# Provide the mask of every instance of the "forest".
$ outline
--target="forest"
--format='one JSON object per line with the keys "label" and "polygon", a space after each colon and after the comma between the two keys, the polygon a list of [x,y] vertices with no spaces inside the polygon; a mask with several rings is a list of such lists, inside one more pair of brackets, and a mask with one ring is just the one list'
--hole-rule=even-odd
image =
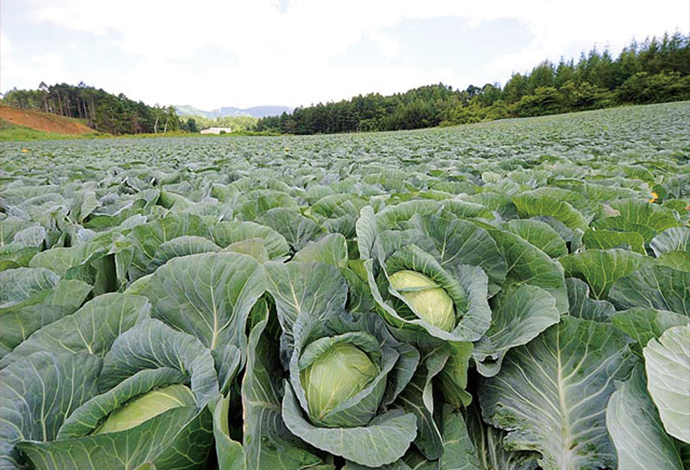
{"label": "forest", "polygon": [[122,93],[115,95],[81,82],[76,86],[63,83],[49,86],[42,82],[36,90],[23,90],[13,89],[5,94],[2,103],[14,107],[43,111],[67,117],[82,119],[92,128],[100,132],[116,135],[145,133],[162,134],[175,131],[186,130],[172,106],[151,106],[129,99]]}
{"label": "forest", "polygon": [[561,59],[558,65],[545,60],[526,74],[515,73],[504,86],[488,83],[481,87],[471,85],[463,90],[442,84],[426,86],[389,96],[373,93],[346,100],[297,108],[293,113],[260,119],[255,127],[257,131],[274,131],[291,134],[306,134],[402,130],[461,124],[516,117],[528,117],[606,108],[629,104],[645,104],[686,100],[690,98],[690,37],[676,33],[639,42],[633,41],[614,59],[607,49],[601,52],[595,48],[581,55],[578,61]]}

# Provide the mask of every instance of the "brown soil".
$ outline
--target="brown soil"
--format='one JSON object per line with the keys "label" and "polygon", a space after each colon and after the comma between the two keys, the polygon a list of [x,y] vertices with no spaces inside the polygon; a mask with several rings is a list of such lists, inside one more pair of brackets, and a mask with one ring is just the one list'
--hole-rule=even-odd
{"label": "brown soil", "polygon": [[38,130],[53,133],[79,135],[77,134],[93,133],[94,130],[74,119],[43,112],[25,109],[21,109],[0,105],[0,118],[8,122]]}

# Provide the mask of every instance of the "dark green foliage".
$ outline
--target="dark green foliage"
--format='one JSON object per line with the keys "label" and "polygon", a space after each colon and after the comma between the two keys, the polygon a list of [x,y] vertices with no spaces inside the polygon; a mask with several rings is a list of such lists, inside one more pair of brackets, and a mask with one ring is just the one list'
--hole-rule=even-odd
{"label": "dark green foliage", "polygon": [[10,90],[3,99],[4,104],[21,108],[38,110],[73,118],[84,119],[90,127],[98,131],[113,134],[163,133],[180,130],[180,121],[173,107],[149,106],[140,101],[136,102],[128,98],[122,93],[116,96],[103,90],[88,86],[81,82],[76,86],[64,83],[48,86],[42,82],[36,90]]}
{"label": "dark green foliage", "polygon": [[297,108],[292,114],[284,113],[280,116],[261,118],[255,127],[259,131],[272,131],[290,134],[310,134],[402,130],[470,123],[515,117],[528,117],[604,108],[625,104],[645,104],[687,100],[690,96],[690,37],[676,33],[672,35],[666,34],[660,39],[653,38],[641,44],[633,42],[614,60],[607,49],[601,52],[594,48],[588,54],[583,53],[577,62],[561,60],[557,66],[548,61],[542,62],[529,73],[513,75],[503,88],[496,84],[486,84],[481,88],[471,84],[465,91],[441,84],[422,87],[389,96],[374,93],[342,101]]}

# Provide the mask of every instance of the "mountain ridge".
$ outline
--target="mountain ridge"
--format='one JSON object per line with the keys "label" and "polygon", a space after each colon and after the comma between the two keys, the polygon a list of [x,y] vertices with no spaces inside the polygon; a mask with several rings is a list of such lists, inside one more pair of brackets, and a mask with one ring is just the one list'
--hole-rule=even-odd
{"label": "mountain ridge", "polygon": [[285,112],[290,113],[295,109],[291,107],[274,105],[265,105],[246,108],[228,107],[222,107],[214,109],[210,111],[204,111],[189,105],[176,105],[174,108],[179,116],[186,116],[197,115],[212,119],[220,117],[235,116],[250,116],[260,118],[271,116],[278,116]]}

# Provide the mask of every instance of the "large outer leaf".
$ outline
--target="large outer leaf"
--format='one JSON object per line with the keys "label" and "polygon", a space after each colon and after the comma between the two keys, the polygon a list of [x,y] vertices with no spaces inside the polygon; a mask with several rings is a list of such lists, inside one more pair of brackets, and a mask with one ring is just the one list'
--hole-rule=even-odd
{"label": "large outer leaf", "polygon": [[539,220],[527,219],[519,219],[510,221],[502,225],[504,229],[517,235],[541,250],[552,258],[557,258],[568,254],[568,250],[564,241],[553,228],[544,222]]}
{"label": "large outer leaf", "polygon": [[496,300],[492,313],[492,323],[484,338],[475,346],[473,356],[477,364],[477,370],[486,377],[494,376],[499,372],[503,358],[510,348],[526,344],[546,329],[559,321],[560,316],[553,297],[546,291],[536,286],[528,285],[521,286],[502,292]]}
{"label": "large outer leaf", "polygon": [[102,376],[99,386],[102,391],[108,390],[142,370],[168,368],[180,371],[191,383],[191,388],[195,395],[200,408],[219,393],[219,384],[212,354],[196,338],[175,330],[155,319],[150,319],[140,323],[117,338],[104,359]]}
{"label": "large outer leaf", "polygon": [[347,242],[346,238],[340,234],[329,234],[318,241],[310,244],[295,254],[293,261],[305,263],[312,262],[317,262],[332,265],[339,268],[347,268],[348,257]]}
{"label": "large outer leaf", "polygon": [[621,217],[631,223],[649,227],[660,233],[671,227],[678,227],[682,225],[675,217],[672,210],[661,206],[657,204],[651,204],[644,200],[638,199],[627,199],[625,200],[618,200],[611,203],[610,206],[618,211]]}
{"label": "large outer leaf", "polygon": [[211,227],[210,231],[213,241],[222,248],[241,241],[260,238],[264,241],[264,245],[271,259],[279,258],[288,254],[290,248],[284,237],[271,228],[253,222],[235,221],[228,221],[219,223]]}
{"label": "large outer leaf", "polygon": [[627,310],[616,312],[612,315],[611,320],[612,324],[626,333],[637,342],[637,346],[633,349],[637,354],[642,355],[642,350],[652,338],[658,338],[668,329],[675,326],[687,325],[690,321],[689,317],[676,314],[672,312],[644,307],[636,307]]}
{"label": "large outer leaf", "polygon": [[473,404],[467,411],[466,425],[468,434],[474,444],[475,455],[482,470],[533,470],[538,467],[537,460],[540,454],[532,451],[519,451],[505,449],[504,440],[507,433],[488,424],[482,419],[479,404]]}
{"label": "large outer leaf", "polygon": [[14,305],[26,300],[37,293],[54,288],[57,284],[59,280],[59,276],[50,270],[43,268],[18,268],[4,271],[0,274],[0,308],[6,308]]}
{"label": "large outer leaf", "polygon": [[303,248],[311,241],[318,240],[324,234],[321,227],[311,220],[301,215],[300,213],[293,210],[281,207],[277,207],[269,210],[257,217],[256,222],[271,228],[283,235],[295,252]]}
{"label": "large outer leaf", "polygon": [[443,268],[449,269],[464,265],[478,266],[483,269],[491,281],[500,285],[504,282],[508,268],[506,261],[495,242],[485,230],[468,221],[456,219],[450,220],[432,215],[415,215],[409,222],[409,227],[418,229],[433,240],[440,255],[438,260]]}
{"label": "large outer leaf", "polygon": [[613,467],[616,461],[612,445],[605,429],[605,414],[607,401],[614,390],[614,381],[627,378],[635,361],[627,345],[628,338],[612,326],[565,316],[558,325],[553,326],[527,345],[513,349],[507,354],[500,373],[495,377],[482,380],[478,391],[484,417],[494,426],[509,431],[505,442],[509,448],[517,450],[535,450],[543,454],[539,464],[546,470],[597,469],[608,466]]}
{"label": "large outer leaf", "polygon": [[529,218],[537,216],[548,216],[560,221],[571,229],[578,229],[585,230],[588,224],[586,219],[581,213],[568,203],[557,199],[553,197],[538,191],[523,193],[512,198],[513,202],[516,206],[519,214],[521,218]]}
{"label": "large outer leaf", "polygon": [[321,320],[325,320],[341,313],[344,309],[347,298],[347,285],[344,278],[336,267],[329,264],[317,263],[305,263],[291,262],[286,264],[268,263],[265,267],[267,275],[267,290],[274,298],[281,326],[286,334],[291,335],[293,326],[300,313],[305,312]]}
{"label": "large outer leaf", "polygon": [[666,230],[657,236],[651,241],[650,246],[657,257],[660,257],[662,254],[675,251],[690,251],[690,230],[686,227],[674,227]]}
{"label": "large outer leaf", "polygon": [[32,334],[44,326],[49,324],[75,312],[82,304],[93,288],[89,285],[79,280],[60,280],[54,289],[41,292],[18,304],[2,310],[2,315],[0,333],[0,358],[2,358],[25,340]]}
{"label": "large outer leaf", "polygon": [[[246,369],[241,390],[244,413],[244,427],[243,438],[246,455],[247,469],[264,468],[294,470],[305,468],[322,463],[321,459],[304,449],[305,445],[289,433],[281,416],[281,397],[283,393],[283,384],[280,377],[281,368],[277,344],[269,340],[265,331],[268,318],[264,315],[252,329],[249,337]],[[224,466],[219,470],[227,470]]]}
{"label": "large outer leaf", "polygon": [[66,418],[79,406],[97,394],[98,377],[101,371],[101,359],[87,354],[57,354],[40,352],[9,366],[1,371],[2,393],[0,397],[0,466],[4,469],[16,469],[21,467],[21,459],[14,447],[17,442],[22,440],[51,441],[55,439]]}
{"label": "large outer leaf", "polygon": [[606,420],[606,426],[615,446],[618,458],[618,468],[628,470],[682,470],[686,468],[683,464],[679,450],[679,443],[666,434],[656,408],[646,390],[646,383],[643,366],[638,364],[635,368],[631,378],[612,394],[607,407]]}
{"label": "large outer leaf", "polygon": [[39,351],[62,353],[86,352],[102,358],[108,351],[115,340],[123,333],[148,317],[151,306],[145,297],[113,293],[99,296],[87,303],[74,314],[67,316],[44,327],[32,335],[1,361],[3,366]]}
{"label": "large outer leaf", "polygon": [[316,427],[310,423],[302,416],[298,401],[290,385],[286,384],[285,394],[282,404],[282,416],[289,430],[310,444],[363,465],[374,467],[392,463],[401,458],[416,435],[416,418],[411,414],[406,414],[400,411],[392,411],[379,415],[367,427],[341,428],[328,428]]}
{"label": "large outer leaf", "polygon": [[162,219],[136,226],[132,231],[130,235],[135,247],[134,254],[130,269],[130,278],[134,280],[148,273],[149,265],[153,260],[160,245],[166,242],[182,236],[200,236],[205,237],[209,236],[209,231],[202,218],[189,214],[181,214],[179,215],[170,215]]}
{"label": "large outer leaf", "polygon": [[597,300],[591,299],[589,295],[590,291],[588,284],[581,280],[576,278],[567,278],[566,283],[568,291],[569,307],[569,314],[574,317],[607,323],[615,311],[614,306],[606,300]]}
{"label": "large outer leaf", "polygon": [[637,269],[647,259],[643,256],[626,250],[616,249],[608,250],[590,250],[570,255],[559,260],[565,269],[567,276],[577,277],[587,282],[592,290],[592,295],[597,299],[604,299],[608,297],[609,291],[617,280],[629,275]]}
{"label": "large outer leaf", "polygon": [[214,442],[217,459],[218,470],[246,470],[247,468],[245,452],[241,444],[231,438],[230,434],[229,423],[230,395],[224,398],[222,395],[217,395],[209,404],[209,408],[213,416],[213,430]]}
{"label": "large outer leaf", "polygon": [[65,421],[57,436],[57,440],[82,437],[92,434],[110,414],[132,399],[157,388],[169,385],[185,383],[189,378],[181,372],[171,368],[143,369],[106,392],[94,397],[75,410]]}
{"label": "large outer leaf", "polygon": [[481,470],[478,457],[472,441],[470,438],[464,418],[461,413],[452,410],[452,407],[446,405],[443,409],[443,425],[444,451],[440,461],[440,470]]}
{"label": "large outer leaf", "polygon": [[46,443],[34,442],[23,442],[18,446],[27,456],[37,470],[135,470],[147,463],[157,470],[175,469],[198,470],[204,469],[213,442],[212,435],[212,417],[207,407],[200,411],[192,407],[177,407],[149,420],[134,428],[125,431]]}
{"label": "large outer leaf", "polygon": [[507,275],[507,282],[521,284],[525,283],[538,286],[544,289],[554,297],[559,313],[566,313],[568,309],[568,301],[563,268],[558,262],[553,260],[545,253],[527,241],[512,233],[494,229],[487,229],[494,239],[506,258],[509,268]]}
{"label": "large outer leaf", "polygon": [[658,409],[665,429],[669,434],[686,443],[690,443],[690,326],[677,326],[669,329],[658,340],[652,339],[644,349],[645,365],[648,378],[648,390]]}
{"label": "large outer leaf", "polygon": [[639,254],[646,255],[644,247],[644,237],[636,232],[623,232],[611,230],[598,230],[588,229],[583,236],[583,242],[588,249],[601,249],[620,248],[629,249]]}
{"label": "large outer leaf", "polygon": [[678,270],[666,266],[652,265],[639,270],[626,277],[620,279],[613,285],[609,296],[612,303],[620,310],[636,307],[646,307],[671,311],[684,316],[690,316],[690,272]]}
{"label": "large outer leaf", "polygon": [[233,253],[208,253],[177,258],[170,261],[155,272],[145,293],[152,301],[154,316],[175,327],[196,337],[207,347],[214,350],[228,343],[238,346],[242,349],[245,342],[244,329],[249,312],[258,299],[264,292],[264,274],[259,264],[250,256]]}
{"label": "large outer leaf", "polygon": [[148,271],[152,273],[161,266],[165,264],[172,259],[179,257],[208,252],[217,252],[221,250],[216,244],[206,238],[197,236],[182,236],[162,243],[156,251],[154,258],[149,265]]}

